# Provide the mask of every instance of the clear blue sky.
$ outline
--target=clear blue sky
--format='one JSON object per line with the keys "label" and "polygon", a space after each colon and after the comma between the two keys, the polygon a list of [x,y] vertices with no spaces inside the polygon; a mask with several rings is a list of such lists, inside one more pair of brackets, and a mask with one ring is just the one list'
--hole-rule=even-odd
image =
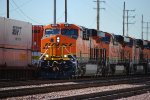
{"label": "clear blue sky", "polygon": [[[143,13],[144,17],[144,21],[149,21],[150,23],[150,0],[112,0],[106,0],[106,3],[101,3],[101,7],[106,8],[106,10],[101,10],[100,15],[100,29],[107,32],[118,34],[122,34],[122,23],[123,3],[125,1],[126,3],[126,9],[135,9],[136,11],[129,14],[132,15],[136,15],[136,19],[129,19],[130,22],[136,22],[135,24],[131,25],[129,25],[129,36],[135,37],[137,38],[141,38],[141,16]],[[34,25],[42,24],[43,25],[50,24],[48,23],[53,23],[53,0],[10,0],[10,18],[15,19],[21,20],[25,21],[30,22]],[[84,26],[90,28],[95,28],[96,30],[96,10],[93,8],[96,8],[96,3],[92,1],[95,1],[93,0],[68,0],[68,23],[73,23]],[[66,0],[57,0],[57,22],[64,22],[64,1]],[[0,16],[5,17],[6,17],[6,0],[0,0]],[[144,35],[145,40],[146,39],[146,35]],[[146,23],[144,26],[146,27]],[[146,29],[143,30],[146,31]]]}

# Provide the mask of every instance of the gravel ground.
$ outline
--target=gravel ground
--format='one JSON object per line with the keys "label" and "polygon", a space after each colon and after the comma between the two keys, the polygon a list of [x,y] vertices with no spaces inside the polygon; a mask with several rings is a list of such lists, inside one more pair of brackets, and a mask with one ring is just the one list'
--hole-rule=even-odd
{"label": "gravel ground", "polygon": [[23,86],[9,87],[0,88],[0,91],[13,90],[19,89],[32,88],[36,88],[39,87],[37,88],[42,87],[55,86],[58,86],[65,85],[63,86],[67,85],[71,85],[78,84],[80,83],[70,82],[67,82],[63,83],[57,83],[47,84],[35,85]]}
{"label": "gravel ground", "polygon": [[78,89],[66,91],[53,92],[49,93],[41,94],[32,95],[20,97],[15,97],[3,99],[4,100],[42,100],[55,99],[60,98],[73,96],[80,95],[95,93],[107,91],[110,91],[119,89],[132,88],[136,87],[145,86],[143,85],[145,84],[141,85],[136,84],[138,85],[128,84],[123,84],[119,85],[113,85],[109,86],[95,87],[86,88],[82,89]]}
{"label": "gravel ground", "polygon": [[116,99],[119,100],[150,100],[150,93],[149,92],[144,94],[133,96],[126,98]]}

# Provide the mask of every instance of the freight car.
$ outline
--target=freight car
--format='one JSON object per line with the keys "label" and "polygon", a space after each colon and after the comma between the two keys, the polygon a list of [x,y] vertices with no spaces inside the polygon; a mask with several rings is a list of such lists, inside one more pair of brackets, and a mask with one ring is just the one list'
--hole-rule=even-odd
{"label": "freight car", "polygon": [[35,65],[38,63],[38,59],[40,58],[41,54],[40,52],[41,48],[40,49],[41,45],[41,39],[43,36],[43,32],[44,28],[43,30],[43,25],[32,25],[32,64]]}
{"label": "freight car", "polygon": [[[0,79],[25,78],[27,76],[29,76],[29,73],[26,71],[31,71],[29,67],[27,67],[31,65],[31,53],[32,35],[32,24],[30,23],[17,20],[9,19],[2,17],[0,17]],[[22,76],[26,76],[24,77]]]}
{"label": "freight car", "polygon": [[50,78],[63,78],[79,76],[99,76],[101,75],[105,76],[109,75],[122,74],[126,75],[133,74],[140,72],[147,73],[149,56],[148,53],[150,53],[150,49],[143,45],[143,41],[139,39],[135,39],[128,37],[124,37],[120,35],[111,34],[106,32],[98,31],[94,29],[90,29],[73,24],[61,23],[53,25],[55,24],[48,25],[44,27],[44,35],[42,39],[41,40],[41,53],[42,55],[39,60],[40,74],[40,76]]}

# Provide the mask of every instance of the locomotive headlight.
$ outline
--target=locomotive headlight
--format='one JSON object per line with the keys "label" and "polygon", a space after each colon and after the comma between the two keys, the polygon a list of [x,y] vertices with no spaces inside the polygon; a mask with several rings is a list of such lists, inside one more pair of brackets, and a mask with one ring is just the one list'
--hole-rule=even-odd
{"label": "locomotive headlight", "polygon": [[68,55],[64,55],[65,59],[67,56]]}
{"label": "locomotive headlight", "polygon": [[45,55],[48,59],[49,55],[48,54]]}
{"label": "locomotive headlight", "polygon": [[60,37],[57,37],[56,39],[59,44],[60,41]]}

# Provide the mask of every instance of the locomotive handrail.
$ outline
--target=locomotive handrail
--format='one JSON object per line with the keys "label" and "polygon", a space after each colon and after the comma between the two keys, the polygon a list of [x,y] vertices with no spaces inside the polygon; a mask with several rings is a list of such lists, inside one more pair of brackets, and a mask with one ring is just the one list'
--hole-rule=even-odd
{"label": "locomotive handrail", "polygon": [[46,54],[48,50],[51,46],[48,46],[48,47],[39,59],[38,62],[37,66],[40,65],[41,67],[41,63],[40,62],[44,55]]}
{"label": "locomotive handrail", "polygon": [[48,47],[43,54],[39,59],[40,61],[43,57],[47,52],[50,47],[49,45]]}
{"label": "locomotive handrail", "polygon": [[65,47],[66,51],[71,54],[72,57],[76,60],[77,60],[72,54],[72,53],[67,50],[66,45]]}
{"label": "locomotive handrail", "polygon": [[78,63],[77,58],[74,57],[71,52],[70,53],[68,49],[67,51],[66,45],[65,48],[67,52],[71,54],[71,55],[75,61],[75,63],[74,63],[76,67],[78,67]]}

